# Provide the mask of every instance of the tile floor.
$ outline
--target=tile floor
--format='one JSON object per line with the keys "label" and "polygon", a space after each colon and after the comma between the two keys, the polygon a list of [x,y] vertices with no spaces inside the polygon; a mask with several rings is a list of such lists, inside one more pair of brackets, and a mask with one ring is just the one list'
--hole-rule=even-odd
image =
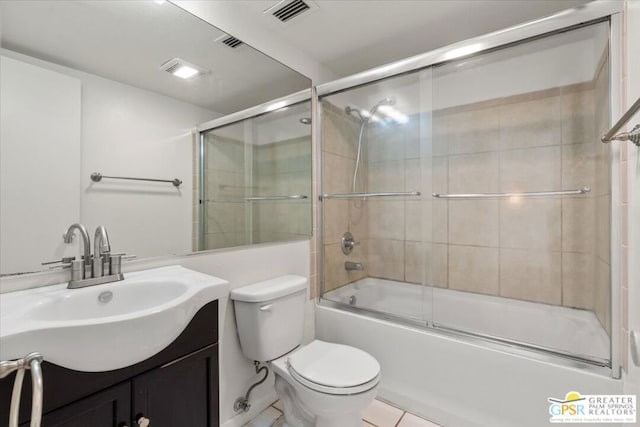
{"label": "tile floor", "polygon": [[[439,425],[381,401],[376,399],[372,403],[363,413],[363,427],[441,427]],[[284,418],[282,404],[278,401],[266,409],[251,421],[244,426],[246,427],[284,427]]]}

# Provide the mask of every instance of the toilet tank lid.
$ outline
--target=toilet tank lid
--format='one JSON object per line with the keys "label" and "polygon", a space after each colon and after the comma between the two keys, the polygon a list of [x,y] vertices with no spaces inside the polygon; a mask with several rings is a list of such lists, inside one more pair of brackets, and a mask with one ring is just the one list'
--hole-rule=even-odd
{"label": "toilet tank lid", "polygon": [[294,275],[284,275],[268,280],[241,287],[233,290],[230,295],[232,300],[246,302],[263,302],[272,300],[296,293],[306,289],[307,285],[307,278],[302,276]]}

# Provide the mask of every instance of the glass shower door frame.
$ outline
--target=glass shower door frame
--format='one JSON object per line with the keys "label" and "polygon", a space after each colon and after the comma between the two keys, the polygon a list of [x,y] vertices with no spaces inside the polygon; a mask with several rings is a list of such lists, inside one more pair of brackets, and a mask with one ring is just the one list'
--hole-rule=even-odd
{"label": "glass shower door frame", "polygon": [[[597,22],[609,21],[610,86],[610,123],[621,114],[621,83],[620,79],[622,27],[621,22],[622,4],[593,2],[575,9],[568,13],[564,12],[545,18],[458,43],[355,75],[317,86],[317,97],[333,94],[390,77],[513,44],[564,31]],[[509,341],[456,331],[437,330],[459,336],[464,335],[471,339],[491,340],[504,351],[520,354],[528,348],[535,351],[540,359],[570,366],[578,366],[598,372],[608,371],[611,377],[616,379],[621,377],[620,332],[621,325],[620,252],[620,158],[619,147],[614,144],[609,146],[609,158],[611,178],[610,253],[611,267],[610,272],[611,294],[611,358],[610,367],[601,368],[564,354],[522,344],[523,349],[514,348]],[[317,253],[319,283],[324,284],[323,273],[322,232],[323,206],[322,200],[317,207],[318,220]],[[320,195],[323,193],[321,173],[322,169],[321,132],[320,126],[316,126],[314,133],[318,168],[317,177]],[[423,326],[425,322],[414,322],[383,313],[378,313],[373,316]],[[320,289],[317,298],[319,304],[339,307],[339,304],[321,299],[325,289]],[[321,108],[319,101],[314,122],[320,123]],[[370,312],[370,311],[348,307],[352,311]]]}

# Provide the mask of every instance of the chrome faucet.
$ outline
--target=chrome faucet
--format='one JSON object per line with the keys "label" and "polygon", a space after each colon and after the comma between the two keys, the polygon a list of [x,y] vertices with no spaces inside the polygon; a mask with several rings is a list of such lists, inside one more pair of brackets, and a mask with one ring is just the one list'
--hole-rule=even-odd
{"label": "chrome faucet", "polygon": [[84,277],[92,277],[92,272],[90,239],[86,229],[83,224],[75,223],[71,225],[63,236],[64,242],[68,244],[68,243],[72,243],[75,229],[79,231],[82,237],[83,241],[83,250],[84,254],[83,259],[84,263]]}
{"label": "chrome faucet", "polygon": [[107,232],[105,226],[98,226],[95,232],[94,241],[94,253],[92,258],[90,250],[90,242],[88,234],[85,227],[81,224],[76,224],[71,225],[67,231],[63,236],[65,243],[71,243],[73,238],[74,231],[79,230],[83,238],[84,260],[62,259],[63,264],[70,261],[71,271],[71,279],[68,285],[70,289],[78,288],[123,280],[124,276],[121,271],[121,264],[122,254],[110,254],[111,249]]}
{"label": "chrome faucet", "polygon": [[104,266],[106,260],[108,263],[108,257],[102,255],[108,255],[110,251],[110,247],[108,235],[105,227],[101,225],[96,228],[94,239],[93,277],[100,277],[105,274],[109,275],[109,271],[104,272]]}

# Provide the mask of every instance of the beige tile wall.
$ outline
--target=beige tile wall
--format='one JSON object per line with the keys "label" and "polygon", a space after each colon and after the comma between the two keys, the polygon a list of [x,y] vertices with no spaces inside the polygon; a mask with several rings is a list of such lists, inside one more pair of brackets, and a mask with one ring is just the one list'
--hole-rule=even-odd
{"label": "beige tile wall", "polygon": [[[325,201],[324,229],[325,275],[327,291],[357,279],[363,274],[345,273],[343,266],[345,259],[364,261],[366,275],[415,283],[431,283],[442,287],[564,306],[594,310],[608,330],[609,290],[608,228],[609,219],[608,160],[597,137],[606,117],[596,99],[606,99],[603,86],[606,76],[601,75],[595,83],[560,88],[433,113],[433,126],[414,115],[407,125],[367,125],[363,175],[368,191],[413,191],[449,193],[545,191],[591,187],[592,191],[582,196],[487,200],[373,199],[362,202],[339,200]],[[323,167],[325,192],[350,193],[359,123],[325,100],[323,104]],[[363,245],[348,257],[339,250],[340,237],[349,228]],[[349,223],[355,208],[362,218],[361,228]],[[428,139],[427,131],[432,132],[433,140]]]}
{"label": "beige tile wall", "polygon": [[293,240],[308,237],[311,232],[311,145],[309,136],[268,144],[253,147],[253,167],[252,171],[253,195],[261,196],[306,195],[307,199],[302,200],[254,202],[252,219],[253,243]]}
{"label": "beige tile wall", "polygon": [[[439,283],[446,275],[434,272],[435,283],[455,289],[578,308],[602,311],[601,320],[605,318],[603,306],[608,305],[608,268],[605,244],[608,240],[607,180],[601,181],[608,170],[608,162],[596,155],[602,144],[597,140],[596,117],[597,84],[583,84],[519,96],[464,108],[468,111],[439,111],[434,114],[434,185],[452,193],[545,191],[591,187],[592,191],[584,196],[504,199],[500,200],[459,200],[441,201],[434,205],[434,242],[448,244],[447,282]],[[443,174],[449,178],[446,186],[441,182]]]}
{"label": "beige tile wall", "polygon": [[[311,232],[311,144],[309,136],[254,147],[248,152],[243,141],[232,140],[210,133],[206,135],[207,157],[205,164],[206,196],[205,249],[213,249],[257,243],[300,239],[308,237]],[[298,194],[308,196],[306,200],[262,201],[247,205],[244,199],[249,194],[257,196],[278,196]],[[197,245],[197,222],[194,225],[194,245]],[[248,161],[252,166],[250,171],[244,166]],[[197,220],[197,205],[194,205],[194,216]]]}
{"label": "beige tile wall", "polygon": [[247,227],[243,200],[245,196],[245,175],[244,171],[245,155],[243,142],[222,137],[213,133],[206,133],[205,142],[207,146],[205,164],[205,196],[206,200],[205,211],[205,249],[214,249],[244,245]]}
{"label": "beige tile wall", "polygon": [[[610,243],[611,228],[610,230],[611,183],[609,151],[610,147],[597,141],[593,154],[595,158],[595,183],[594,187],[595,207],[595,275],[594,291],[595,299],[594,309],[601,323],[607,332],[611,335],[611,290],[610,279],[611,275],[610,254],[611,247]],[[609,129],[609,106],[606,101],[609,97],[609,71],[608,57],[602,57],[595,81],[595,99],[599,101],[595,103],[593,127],[596,137],[603,134]]]}
{"label": "beige tile wall", "polygon": [[[370,243],[368,233],[368,204],[358,201],[335,199],[328,199],[323,202],[323,240],[321,245],[323,253],[323,274],[324,290],[328,291],[372,274],[369,270],[370,264],[366,261]],[[324,193],[350,193],[356,155],[357,133],[360,125],[353,117],[347,116],[343,110],[325,101],[322,107],[322,172]],[[343,254],[340,244],[342,236],[346,231],[350,231],[359,243],[349,255]],[[364,271],[347,271],[344,267],[345,261],[360,262],[364,267]],[[361,179],[366,179],[368,171],[366,165],[359,172]]]}

